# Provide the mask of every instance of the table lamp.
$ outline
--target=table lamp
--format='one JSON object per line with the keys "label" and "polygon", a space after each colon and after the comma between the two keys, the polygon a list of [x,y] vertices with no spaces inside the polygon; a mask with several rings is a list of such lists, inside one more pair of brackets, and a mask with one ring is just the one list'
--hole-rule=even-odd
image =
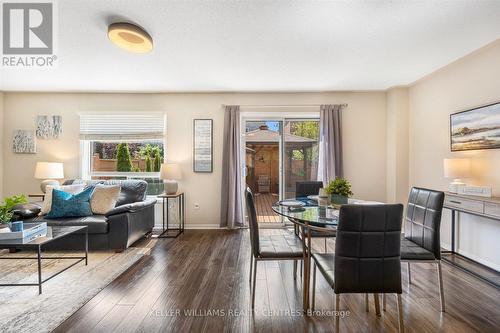
{"label": "table lamp", "polygon": [[471,164],[469,159],[444,159],[443,162],[444,173],[444,177],[454,179],[449,185],[449,192],[453,193],[457,193],[459,186],[467,185],[460,180],[464,178],[469,178],[471,173]]}
{"label": "table lamp", "polygon": [[58,179],[64,179],[63,163],[45,162],[37,162],[34,175],[35,179],[43,179],[40,186],[43,193],[45,193],[47,185],[59,185]]}
{"label": "table lamp", "polygon": [[164,180],[165,188],[165,194],[176,194],[178,189],[178,185],[177,180],[182,180],[182,175],[180,167],[178,164],[170,163],[162,163],[160,171],[160,178]]}

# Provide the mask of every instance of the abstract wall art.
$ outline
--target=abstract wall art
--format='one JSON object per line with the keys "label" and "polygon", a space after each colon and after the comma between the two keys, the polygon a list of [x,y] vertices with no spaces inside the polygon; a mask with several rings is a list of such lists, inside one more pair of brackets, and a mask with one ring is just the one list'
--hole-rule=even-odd
{"label": "abstract wall art", "polygon": [[44,139],[57,139],[62,133],[62,117],[57,115],[52,116],[40,115],[37,117],[36,132],[36,137]]}
{"label": "abstract wall art", "polygon": [[209,173],[213,172],[213,119],[194,119],[194,143],[193,166],[194,172],[202,172]]}
{"label": "abstract wall art", "polygon": [[27,130],[14,130],[13,134],[12,145],[12,149],[14,153],[23,154],[36,154],[36,142],[35,131]]}

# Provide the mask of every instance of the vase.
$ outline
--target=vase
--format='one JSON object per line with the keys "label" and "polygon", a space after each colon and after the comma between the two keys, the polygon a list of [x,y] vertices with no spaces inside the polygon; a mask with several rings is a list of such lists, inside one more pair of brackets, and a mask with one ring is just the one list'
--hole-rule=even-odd
{"label": "vase", "polygon": [[336,194],[332,194],[330,195],[331,203],[334,204],[340,205],[344,204],[347,204],[348,202],[348,198],[349,197]]}

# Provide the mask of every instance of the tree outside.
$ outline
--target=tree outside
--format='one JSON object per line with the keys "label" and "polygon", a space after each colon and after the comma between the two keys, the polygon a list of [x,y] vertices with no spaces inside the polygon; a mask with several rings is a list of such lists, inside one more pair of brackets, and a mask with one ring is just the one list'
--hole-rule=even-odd
{"label": "tree outside", "polygon": [[93,171],[110,172],[114,171],[125,172],[159,172],[163,160],[164,152],[163,142],[159,140],[155,141],[151,141],[135,142],[104,142],[96,141],[92,142],[92,148],[93,164],[92,162]]}
{"label": "tree outside", "polygon": [[124,172],[131,172],[132,170],[132,162],[128,144],[126,143],[121,143],[117,145],[116,153],[117,165],[117,171]]}
{"label": "tree outside", "polygon": [[154,152],[153,170],[156,172],[159,172],[160,170],[163,159],[161,155],[161,152],[159,148],[158,147],[154,147],[157,148]]}
{"label": "tree outside", "polygon": [[[290,121],[290,132],[291,134],[299,136],[316,140],[319,140],[319,121]],[[295,148],[292,152],[292,158],[295,160],[304,160],[304,154],[307,154],[307,160],[314,160],[318,158],[319,151],[317,145],[315,145],[310,148],[301,150]]]}

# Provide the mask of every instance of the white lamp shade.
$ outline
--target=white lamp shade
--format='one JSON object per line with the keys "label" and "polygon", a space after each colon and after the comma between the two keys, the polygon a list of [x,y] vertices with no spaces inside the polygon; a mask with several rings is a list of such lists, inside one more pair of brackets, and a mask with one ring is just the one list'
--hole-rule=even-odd
{"label": "white lamp shade", "polygon": [[160,178],[166,180],[178,180],[182,179],[182,174],[180,166],[178,164],[170,163],[164,163],[161,165],[160,174]]}
{"label": "white lamp shade", "polygon": [[63,163],[45,162],[37,162],[34,177],[37,179],[64,179]]}
{"label": "white lamp shade", "polygon": [[457,179],[466,178],[470,177],[471,173],[471,164],[469,159],[443,159],[444,177],[449,178]]}

